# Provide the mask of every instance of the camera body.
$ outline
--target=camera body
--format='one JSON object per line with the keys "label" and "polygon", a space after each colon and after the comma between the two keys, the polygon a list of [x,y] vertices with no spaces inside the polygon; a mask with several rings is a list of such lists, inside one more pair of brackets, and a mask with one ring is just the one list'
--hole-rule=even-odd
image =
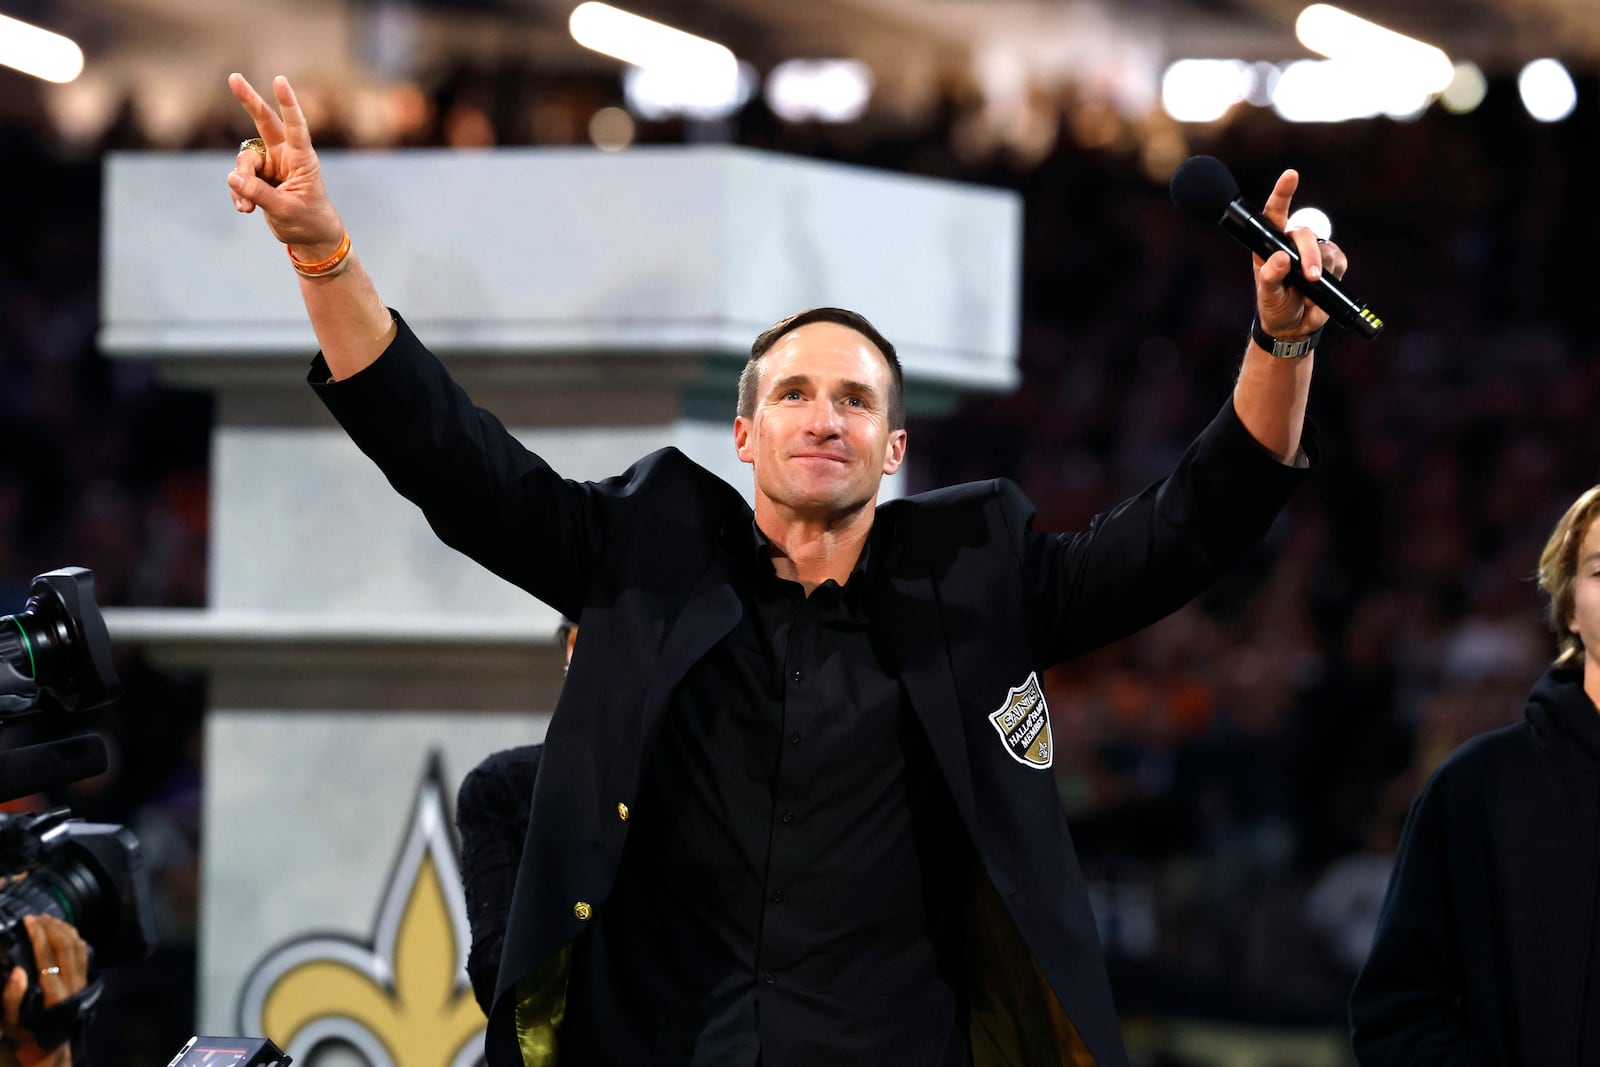
{"label": "camera body", "polygon": [[28,914],[50,914],[73,925],[94,950],[97,967],[114,966],[143,960],[155,946],[156,933],[148,874],[136,836],[124,826],[81,822],[62,809],[35,815],[0,815],[0,875],[17,876],[0,890],[0,972],[18,964],[33,974],[32,949],[21,919]]}
{"label": "camera body", "polygon": [[19,1009],[19,1023],[48,1047],[74,1039],[84,1017],[94,1009],[102,988],[97,980],[67,1005],[45,1009],[31,940],[22,920],[28,915],[52,915],[74,926],[93,951],[97,966],[111,966],[140,961],[154,948],[156,937],[148,875],[136,837],[124,826],[74,821],[64,809],[36,815],[16,816],[0,814],[0,872],[8,879],[0,890],[0,974],[9,974],[12,967],[21,966],[30,980]]}
{"label": "camera body", "polygon": [[[30,914],[55,916],[72,925],[89,945],[99,968],[140,961],[154,949],[156,936],[149,876],[136,837],[122,825],[84,823],[59,810],[35,815],[0,815],[0,975],[19,965],[30,978],[18,1019],[47,1049],[77,1038],[103,987],[97,980],[48,1010],[44,1006],[32,944],[23,921]],[[95,600],[93,575],[84,568],[69,567],[35,576],[24,610],[0,617],[0,726],[18,716],[86,710],[112,702],[119,692],[107,630]],[[93,735],[0,752],[0,800],[16,799],[100,773],[107,767],[104,742]]]}

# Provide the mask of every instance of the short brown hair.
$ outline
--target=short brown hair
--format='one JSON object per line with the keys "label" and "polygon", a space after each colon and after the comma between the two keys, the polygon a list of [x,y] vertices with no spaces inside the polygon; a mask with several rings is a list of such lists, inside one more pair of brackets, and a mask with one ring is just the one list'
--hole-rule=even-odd
{"label": "short brown hair", "polygon": [[850,328],[863,336],[880,351],[891,371],[891,383],[888,404],[889,427],[893,430],[904,429],[905,416],[903,372],[893,345],[861,314],[843,308],[819,307],[799,312],[776,323],[762,332],[752,344],[747,362],[741,373],[738,388],[737,413],[747,419],[754,417],[760,373],[759,362],[781,338],[796,329],[815,322],[830,322]]}
{"label": "short brown hair", "polygon": [[1589,529],[1600,510],[1600,484],[1585,491],[1567,510],[1555,526],[1540,556],[1537,575],[1539,586],[1549,598],[1547,618],[1558,643],[1558,653],[1554,661],[1556,667],[1576,667],[1582,664],[1585,650],[1581,637],[1569,630],[1574,611],[1579,552]]}

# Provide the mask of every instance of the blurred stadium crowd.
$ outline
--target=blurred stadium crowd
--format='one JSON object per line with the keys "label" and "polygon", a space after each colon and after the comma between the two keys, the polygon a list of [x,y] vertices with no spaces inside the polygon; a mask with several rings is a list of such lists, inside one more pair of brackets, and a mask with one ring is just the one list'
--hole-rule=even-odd
{"label": "blurred stadium crowd", "polygon": [[[1559,126],[1533,123],[1501,83],[1474,114],[1291,127],[1260,111],[1187,134],[1187,148],[1222,157],[1258,203],[1283,165],[1302,171],[1302,201],[1326,209],[1354,264],[1347,283],[1389,322],[1377,343],[1346,338],[1320,352],[1312,409],[1320,471],[1247,565],[1215,592],[1156,627],[1050,675],[1060,785],[1091,880],[1121,1006],[1134,1031],[1175,1015],[1338,1029],[1349,983],[1366,950],[1406,807],[1433,767],[1466,736],[1511,721],[1550,653],[1531,576],[1539,546],[1567,501],[1600,478],[1600,441],[1593,431],[1600,365],[1586,254],[1600,227],[1592,176],[1600,170],[1600,101],[1593,78],[1581,82],[1579,111]],[[1246,255],[1173,211],[1138,132],[1072,109],[1027,152],[974,142],[963,120],[976,103],[954,91],[937,114],[894,128],[791,126],[775,121],[757,99],[732,119],[709,125],[639,123],[638,143],[715,140],[1013,188],[1026,200],[1022,388],[1010,396],[970,399],[952,416],[911,424],[913,489],[1004,474],[1022,483],[1049,528],[1072,528],[1161,475],[1226,396],[1245,338],[1251,295]],[[205,600],[208,397],[162,388],[148,367],[96,352],[101,155],[108,149],[231,147],[246,132],[218,78],[218,108],[180,145],[153,145],[128,107],[94,144],[66,143],[42,123],[23,79],[0,79],[0,202],[8,206],[8,239],[0,244],[0,413],[8,442],[0,472],[0,614],[20,609],[31,575],[69,562],[93,568],[102,605],[201,606]],[[159,673],[128,648],[120,665],[128,697],[90,724],[22,724],[0,736],[8,746],[93,725],[116,743],[114,772],[55,797],[86,817],[132,824],[157,868],[164,950],[141,974],[116,977],[104,1028],[127,1064],[163,1062],[191,1030],[200,810],[202,683]],[[383,145],[587,144],[587,116],[619,97],[612,81],[545,83],[526,70],[458,70],[403,98]],[[337,96],[322,95],[312,124],[321,146],[368,143],[343,128]],[[219,173],[217,224],[232,223]]]}

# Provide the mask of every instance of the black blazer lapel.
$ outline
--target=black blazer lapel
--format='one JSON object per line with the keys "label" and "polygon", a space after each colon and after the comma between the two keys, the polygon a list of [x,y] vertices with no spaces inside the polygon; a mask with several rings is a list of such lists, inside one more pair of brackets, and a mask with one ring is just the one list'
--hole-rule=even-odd
{"label": "black blazer lapel", "polygon": [[937,592],[932,578],[915,568],[902,566],[889,580],[872,608],[873,619],[890,642],[888,651],[925,732],[960,815],[972,834],[978,833],[979,825],[968,748],[953,674],[941,622]]}
{"label": "black blazer lapel", "polygon": [[640,723],[642,751],[648,751],[671,695],[691,668],[731,631],[743,616],[743,607],[733,587],[730,566],[725,556],[718,553],[696,584],[664,639],[643,704]]}

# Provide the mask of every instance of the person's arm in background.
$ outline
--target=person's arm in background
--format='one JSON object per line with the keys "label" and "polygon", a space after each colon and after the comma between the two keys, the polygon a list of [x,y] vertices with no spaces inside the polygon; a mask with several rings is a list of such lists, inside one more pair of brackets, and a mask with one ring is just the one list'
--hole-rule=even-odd
{"label": "person's arm in background", "polygon": [[471,938],[467,970],[476,1000],[487,1016],[492,1005],[504,936],[530,815],[532,793],[543,745],[530,745],[497,752],[484,759],[462,782],[457,799],[456,820],[461,842],[461,871]]}
{"label": "person's arm in background", "polygon": [[[1286,464],[1294,461],[1299,452],[1315,353],[1296,358],[1277,358],[1253,340],[1248,344],[1233,396],[1235,410],[1241,422],[1259,444]],[[1299,290],[1287,285],[1292,263],[1286,253],[1279,251],[1266,260],[1253,256],[1257,297],[1257,319],[1264,334],[1286,342],[1307,337],[1325,325],[1329,316]],[[1319,241],[1310,230],[1298,227],[1286,233],[1296,246],[1307,279],[1316,280],[1324,270],[1334,278],[1342,277],[1349,263],[1337,245]],[[1286,229],[1291,200],[1299,181],[1296,171],[1286,170],[1279,178],[1261,214],[1280,229]]]}
{"label": "person's arm in background", "polygon": [[[334,257],[346,235],[344,224],[327,196],[305,116],[287,79],[279,75],[272,83],[279,111],[275,112],[241,74],[229,77],[229,86],[254,121],[266,155],[247,148],[240,151],[228,182],[235,209],[244,214],[261,207],[271,231],[300,263],[315,264]],[[348,253],[342,270],[322,277],[300,277],[301,294],[329,369],[334,378],[341,381],[359,372],[379,357],[396,335],[395,323],[353,250]]]}
{"label": "person's arm in background", "polygon": [[[81,993],[87,985],[89,969],[89,947],[71,924],[50,915],[27,915],[24,921],[35,959],[43,1007],[48,1010]],[[23,1001],[28,989],[28,974],[20,965],[13,968],[0,992],[0,1034],[18,1067],[72,1067],[73,1060],[70,1040],[48,1048],[42,1047],[37,1037],[22,1025],[20,1018]]]}

